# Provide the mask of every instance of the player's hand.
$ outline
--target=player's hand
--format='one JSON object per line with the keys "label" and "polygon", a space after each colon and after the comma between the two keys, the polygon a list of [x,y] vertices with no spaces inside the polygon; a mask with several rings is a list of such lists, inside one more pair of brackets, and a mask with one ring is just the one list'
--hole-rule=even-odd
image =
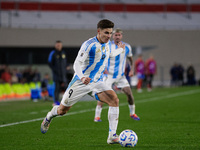
{"label": "player's hand", "polygon": [[104,74],[108,74],[108,70],[106,68],[104,71]]}
{"label": "player's hand", "polygon": [[82,77],[81,80],[83,83],[84,84],[86,85],[90,83],[91,79],[92,78],[86,77]]}
{"label": "player's hand", "polygon": [[129,74],[127,75],[130,77],[132,77],[134,74],[133,70],[130,70]]}
{"label": "player's hand", "polygon": [[118,45],[119,48],[121,48],[125,49],[125,44],[122,44],[122,42],[119,42]]}

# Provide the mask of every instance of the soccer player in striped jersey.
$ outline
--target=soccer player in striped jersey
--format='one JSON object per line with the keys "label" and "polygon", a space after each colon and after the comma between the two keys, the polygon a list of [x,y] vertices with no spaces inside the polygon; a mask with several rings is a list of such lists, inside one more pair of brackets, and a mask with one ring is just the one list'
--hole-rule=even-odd
{"label": "soccer player in striped jersey", "polygon": [[[125,73],[126,58],[128,58],[130,61],[131,65],[131,69],[129,73],[129,76],[133,76],[133,70],[134,64],[132,56],[132,50],[130,45],[121,41],[123,36],[122,33],[123,33],[121,29],[117,28],[113,33],[113,40],[111,43],[111,51],[118,51],[118,43],[121,42],[125,44],[125,51],[121,53],[115,57],[110,57],[108,61],[107,70],[107,76],[104,81],[111,89],[113,84],[116,84],[117,88],[120,88],[126,95],[128,99],[128,103],[130,112],[130,117],[135,120],[140,120],[140,118],[136,115],[135,110],[135,106],[133,94],[129,84],[126,78],[124,73]],[[95,116],[94,120],[95,122],[99,122],[102,120],[100,119],[103,103],[104,102],[98,101],[97,104],[95,112]]]}
{"label": "soccer player in striped jersey", "polygon": [[69,84],[67,89],[62,98],[60,106],[54,106],[50,112],[48,112],[41,125],[41,132],[46,133],[49,127],[50,123],[54,117],[66,114],[72,106],[74,104],[82,97],[87,94],[92,93],[95,88],[96,95],[101,101],[107,103],[109,106],[108,116],[109,126],[109,135],[107,139],[108,144],[119,143],[119,138],[116,132],[118,124],[119,110],[119,100],[115,92],[102,81],[102,76],[109,58],[110,57],[114,57],[123,52],[125,48],[125,44],[119,43],[118,46],[118,50],[114,52],[111,52],[111,45],[110,40],[113,30],[114,24],[111,20],[103,19],[97,25],[97,36],[94,37],[84,42],[81,47],[79,51],[73,66],[75,71],[74,76]]}

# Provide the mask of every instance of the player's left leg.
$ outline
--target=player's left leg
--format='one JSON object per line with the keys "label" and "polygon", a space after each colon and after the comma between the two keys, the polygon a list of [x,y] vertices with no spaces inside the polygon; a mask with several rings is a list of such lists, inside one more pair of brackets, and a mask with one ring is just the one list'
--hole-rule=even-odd
{"label": "player's left leg", "polygon": [[113,90],[107,90],[109,91],[104,91],[100,93],[98,93],[98,96],[101,101],[107,103],[109,106],[108,114],[109,128],[109,135],[107,141],[108,144],[112,144],[117,143],[119,142],[119,138],[117,134],[116,133],[117,128],[118,124],[119,112],[119,100],[116,94]]}
{"label": "player's left leg", "polygon": [[129,106],[130,113],[130,117],[134,119],[135,120],[140,120],[138,116],[136,115],[135,110],[135,104],[134,97],[132,93],[132,91],[128,82],[126,78],[124,77],[126,76],[124,76],[120,78],[117,83],[117,87],[122,89],[122,91],[126,94]]}
{"label": "player's left leg", "polygon": [[128,86],[126,87],[125,87],[122,89],[125,94],[126,94],[128,101],[130,113],[130,117],[134,119],[135,120],[140,120],[140,118],[136,115],[135,111],[135,107],[134,96],[133,96],[131,88]]}
{"label": "player's left leg", "polygon": [[[98,100],[97,103],[97,105],[95,109],[95,115],[94,122],[101,122],[102,120],[101,119],[101,115],[103,104],[103,102],[101,102],[96,93],[95,91],[92,95],[93,95],[96,100]],[[113,76],[108,75],[106,77],[105,75],[103,81],[106,85],[106,86],[110,88],[111,89],[112,88],[112,84],[113,84],[115,80],[111,77]]]}

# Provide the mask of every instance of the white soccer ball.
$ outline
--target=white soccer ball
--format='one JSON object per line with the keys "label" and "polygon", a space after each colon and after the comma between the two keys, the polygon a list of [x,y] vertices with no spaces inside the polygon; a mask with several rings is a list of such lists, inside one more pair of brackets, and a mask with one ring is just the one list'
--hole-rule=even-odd
{"label": "white soccer ball", "polygon": [[119,143],[120,143],[122,147],[134,147],[137,143],[138,139],[137,134],[133,131],[129,129],[125,129],[127,130],[122,131],[119,136]]}

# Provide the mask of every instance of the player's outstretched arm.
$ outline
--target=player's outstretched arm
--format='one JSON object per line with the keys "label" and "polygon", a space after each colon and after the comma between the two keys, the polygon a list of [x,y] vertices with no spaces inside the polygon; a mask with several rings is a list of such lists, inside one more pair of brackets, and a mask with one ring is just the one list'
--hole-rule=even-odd
{"label": "player's outstretched arm", "polygon": [[123,44],[120,42],[119,41],[117,50],[111,51],[110,56],[110,57],[114,57],[118,55],[125,50],[125,44]]}

